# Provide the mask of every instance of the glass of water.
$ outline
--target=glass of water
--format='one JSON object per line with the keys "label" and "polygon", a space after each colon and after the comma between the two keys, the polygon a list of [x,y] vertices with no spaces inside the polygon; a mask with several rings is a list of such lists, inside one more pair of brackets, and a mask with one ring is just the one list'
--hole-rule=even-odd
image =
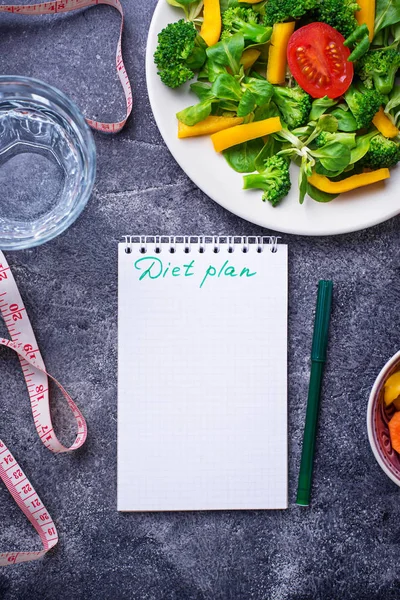
{"label": "glass of water", "polygon": [[16,76],[0,76],[0,250],[12,250],[33,247],[48,241],[61,233],[75,221],[87,203],[94,185],[96,166],[96,150],[92,134],[84,118],[76,106],[63,93],[49,85],[34,79]]}

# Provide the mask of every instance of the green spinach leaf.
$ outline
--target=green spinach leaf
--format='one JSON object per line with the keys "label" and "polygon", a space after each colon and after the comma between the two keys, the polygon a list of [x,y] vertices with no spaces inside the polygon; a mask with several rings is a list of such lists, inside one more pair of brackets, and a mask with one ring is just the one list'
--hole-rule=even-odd
{"label": "green spinach leaf", "polygon": [[256,102],[258,106],[262,106],[269,103],[273,95],[274,89],[272,84],[265,80],[261,80],[253,77],[248,77],[250,78],[245,78],[244,83],[245,87],[255,96]]}
{"label": "green spinach leaf", "polygon": [[397,44],[400,40],[400,22],[398,23],[397,23],[391,27],[391,32],[392,42],[393,44]]}
{"label": "green spinach leaf", "polygon": [[308,180],[308,176],[306,170],[305,160],[302,160],[299,176],[299,204],[303,204],[305,196],[307,192]]}
{"label": "green spinach leaf", "polygon": [[393,89],[389,97],[389,100],[385,108],[385,112],[389,112],[396,108],[400,105],[400,85],[396,84]]}
{"label": "green spinach leaf", "polygon": [[346,111],[340,108],[336,108],[331,114],[337,119],[338,123],[338,130],[346,132],[355,132],[358,128],[357,122],[350,111]]}
{"label": "green spinach leaf", "polygon": [[374,30],[375,35],[385,28],[397,24],[400,20],[400,0],[377,0],[376,5],[375,28],[374,26],[375,32]]}
{"label": "green spinach leaf", "polygon": [[212,86],[212,92],[214,96],[221,99],[232,100],[239,102],[242,96],[242,92],[241,87],[238,81],[231,75],[227,73],[218,75]]}
{"label": "green spinach leaf", "polygon": [[357,162],[363,158],[367,153],[370,147],[370,144],[373,136],[369,136],[360,136],[356,138],[356,146],[351,151],[351,156],[349,164],[353,164]]}
{"label": "green spinach leaf", "polygon": [[217,65],[230,68],[231,72],[235,75],[239,73],[241,66],[240,61],[244,48],[244,36],[238,33],[217,43],[213,46],[207,48],[207,55],[210,62]]}
{"label": "green spinach leaf", "polygon": [[255,163],[256,159],[260,152],[263,146],[263,143],[261,139],[256,139],[232,147],[224,151],[223,154],[229,165],[236,171],[240,173],[250,173],[256,171]]}
{"label": "green spinach leaf", "polygon": [[192,83],[190,86],[191,89],[196,95],[199,99],[201,101],[212,98],[214,97],[211,86],[207,83],[198,81],[199,82]]}
{"label": "green spinach leaf", "polygon": [[254,116],[254,121],[259,121],[264,120],[271,117],[279,116],[279,111],[276,106],[273,102],[269,102],[271,103],[258,107],[255,111]]}
{"label": "green spinach leaf", "polygon": [[337,132],[338,128],[338,121],[333,115],[329,114],[330,115],[323,115],[318,119],[317,128],[321,131],[332,133],[333,133]]}
{"label": "green spinach leaf", "polygon": [[281,144],[272,136],[268,136],[267,140],[263,147],[257,156],[254,163],[256,170],[260,173],[264,171],[265,165],[266,160],[277,154],[277,153],[281,148]]}
{"label": "green spinach leaf", "polygon": [[226,69],[222,66],[207,59],[207,60],[203,68],[198,75],[198,80],[212,83],[217,79],[218,75],[227,73]]}
{"label": "green spinach leaf", "polygon": [[307,183],[307,194],[313,199],[318,202],[326,203],[331,201],[334,199],[339,195],[336,194],[330,194],[322,191],[316,188],[312,185],[309,183]]}
{"label": "green spinach leaf", "polygon": [[220,3],[221,13],[225,12],[228,8],[233,8],[238,6],[239,4],[238,0],[220,0]]}
{"label": "green spinach leaf", "polygon": [[245,117],[252,113],[255,109],[257,105],[257,101],[255,96],[250,90],[246,90],[241,99],[237,111],[237,115],[240,117]]}
{"label": "green spinach leaf", "polygon": [[343,170],[334,171],[327,169],[319,162],[317,162],[315,166],[315,171],[317,174],[324,175],[330,178],[336,177],[342,174]]}
{"label": "green spinach leaf", "polygon": [[334,172],[341,171],[349,165],[351,158],[351,152],[348,146],[335,142],[331,142],[316,151],[312,151],[312,156],[320,161],[320,162],[324,168]]}
{"label": "green spinach leaf", "polygon": [[187,108],[177,113],[176,116],[181,122],[188,126],[193,126],[206,118],[211,114],[212,103],[212,99],[207,99],[195,105]]}
{"label": "green spinach leaf", "polygon": [[334,106],[338,103],[338,100],[331,99],[326,96],[316,99],[312,103],[312,105],[309,117],[309,121],[314,121],[318,120],[320,116],[324,114],[328,109]]}

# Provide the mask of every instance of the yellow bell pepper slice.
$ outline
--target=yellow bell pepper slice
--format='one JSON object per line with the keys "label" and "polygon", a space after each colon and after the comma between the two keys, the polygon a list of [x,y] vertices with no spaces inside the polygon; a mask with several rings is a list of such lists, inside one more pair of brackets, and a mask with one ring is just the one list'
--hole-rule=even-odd
{"label": "yellow bell pepper slice", "polygon": [[384,387],[384,399],[386,406],[388,406],[397,399],[400,395],[400,372],[396,372],[389,377],[386,381]]}
{"label": "yellow bell pepper slice", "polygon": [[244,51],[242,55],[240,60],[240,64],[242,64],[245,70],[251,68],[258,59],[260,57],[261,53],[260,51],[254,48],[248,48],[248,49]]}
{"label": "yellow bell pepper slice", "polygon": [[385,113],[382,106],[379,111],[375,115],[372,122],[382,135],[388,138],[396,137],[399,133],[399,129],[396,127]]}
{"label": "yellow bell pepper slice", "polygon": [[356,19],[359,25],[366,24],[368,28],[369,32],[369,40],[372,42],[374,35],[375,11],[376,12],[375,0],[357,0],[358,5],[360,6],[360,10],[355,12]]}
{"label": "yellow bell pepper slice", "polygon": [[223,131],[213,134],[211,137],[214,147],[217,152],[221,152],[228,148],[244,142],[262,137],[281,130],[282,128],[281,122],[279,117],[272,117],[265,120],[239,125]]}
{"label": "yellow bell pepper slice", "polygon": [[220,0],[204,0],[203,21],[200,33],[201,37],[204,39],[208,46],[212,46],[218,42],[221,34],[222,22],[220,4]]}
{"label": "yellow bell pepper slice", "polygon": [[316,188],[327,193],[338,194],[346,192],[390,178],[390,171],[386,168],[382,168],[377,170],[356,175],[351,176],[348,178],[341,181],[334,182],[325,176],[314,173],[308,178],[308,182]]}
{"label": "yellow bell pepper slice", "polygon": [[178,138],[182,139],[185,138],[194,137],[213,134],[226,129],[243,123],[243,118],[239,117],[210,116],[193,126],[188,126],[178,120]]}
{"label": "yellow bell pepper slice", "polygon": [[295,28],[295,22],[278,23],[274,24],[270,43],[267,68],[267,80],[273,84],[280,84],[284,83],[285,79],[287,60],[287,48],[289,40]]}

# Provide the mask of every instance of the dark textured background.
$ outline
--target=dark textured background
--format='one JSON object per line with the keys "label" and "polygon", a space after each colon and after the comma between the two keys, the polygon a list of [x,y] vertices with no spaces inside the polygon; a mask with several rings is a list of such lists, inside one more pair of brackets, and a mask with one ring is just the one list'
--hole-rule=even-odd
{"label": "dark textured background", "polygon": [[[134,86],[134,114],[123,134],[113,137],[95,136],[98,152],[98,177],[93,195],[81,218],[61,237],[38,249],[8,254],[50,372],[57,376],[77,400],[88,420],[90,434],[86,447],[73,455],[54,457],[41,445],[34,430],[27,394],[15,354],[1,349],[0,434],[22,464],[55,520],[61,537],[60,546],[41,562],[0,569],[0,599],[5,600],[67,599],[204,600],[397,600],[400,596],[400,491],[377,466],[367,442],[366,411],[369,390],[381,366],[399,348],[399,219],[395,219],[365,232],[332,238],[318,239],[283,236],[290,245],[290,349],[289,353],[290,507],[286,512],[242,512],[170,514],[118,514],[116,510],[116,397],[117,281],[116,244],[123,234],[135,232],[209,234],[259,234],[268,232],[232,216],[197,190],[172,159],[155,126],[146,94],[144,60],[147,31],[156,0],[125,0],[126,20],[124,47],[127,68]],[[114,56],[120,16],[109,7],[97,7],[78,14],[32,19],[2,15],[0,25],[0,73],[31,75],[56,85],[72,97],[87,115],[106,119],[124,114],[122,96],[114,69]],[[317,279],[332,278],[335,284],[335,302],[319,432],[312,507],[305,509],[294,505],[309,369],[309,358]],[[6,491],[0,485],[0,550],[39,548],[37,537]],[[67,413],[56,407],[56,422],[68,430]],[[3,171],[0,194],[8,192]]]}

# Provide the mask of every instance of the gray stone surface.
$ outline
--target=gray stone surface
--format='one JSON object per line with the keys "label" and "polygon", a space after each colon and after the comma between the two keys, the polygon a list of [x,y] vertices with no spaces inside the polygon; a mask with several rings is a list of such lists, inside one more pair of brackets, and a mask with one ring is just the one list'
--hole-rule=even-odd
{"label": "gray stone surface", "polygon": [[[95,136],[98,150],[98,177],[90,204],[75,225],[53,242],[34,250],[8,254],[50,372],[56,375],[78,401],[90,424],[87,446],[73,455],[53,457],[40,443],[35,433],[23,380],[15,355],[1,349],[0,434],[20,460],[55,519],[61,538],[58,548],[41,562],[0,570],[0,599],[5,600],[67,599],[204,600],[397,600],[400,596],[399,541],[400,490],[378,468],[367,443],[366,412],[368,394],[378,370],[399,347],[399,219],[395,219],[367,231],[334,238],[317,239],[283,236],[290,245],[289,409],[290,443],[290,509],[284,512],[239,512],[168,514],[118,514],[116,510],[116,396],[117,282],[116,243],[126,232],[259,234],[267,232],[226,212],[197,189],[174,162],[157,131],[147,99],[144,72],[145,37],[156,0],[125,0],[126,26],[124,45],[127,66],[134,88],[134,114],[123,134],[113,137]],[[0,73],[32,75],[62,88],[89,115],[107,119],[123,112],[123,103],[113,64],[120,18],[110,7],[98,7],[79,14],[42,19],[2,16],[0,26]],[[309,369],[309,356],[317,279],[332,278],[335,284],[335,301],[319,431],[312,506],[307,509],[294,505]],[[0,550],[39,548],[37,537],[6,491],[0,486]],[[55,401],[56,423],[68,433],[68,415]]]}

